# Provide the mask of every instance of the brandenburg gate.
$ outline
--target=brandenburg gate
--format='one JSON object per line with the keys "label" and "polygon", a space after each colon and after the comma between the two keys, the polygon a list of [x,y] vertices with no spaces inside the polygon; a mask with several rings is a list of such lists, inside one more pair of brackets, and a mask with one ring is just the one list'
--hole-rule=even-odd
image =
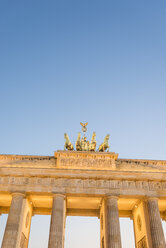
{"label": "brandenburg gate", "polygon": [[161,219],[166,220],[166,161],[156,160],[128,159],[119,159],[118,154],[108,151],[108,143],[109,135],[106,136],[104,141],[96,152],[96,146],[95,133],[93,133],[91,142],[87,141],[85,135],[87,123],[82,124],[83,128],[84,135],[82,139],[79,132],[75,150],[66,133],[65,136],[65,150],[60,150],[55,152],[54,156],[42,156],[0,155],[0,213],[8,213],[8,217],[1,248],[27,248],[29,237],[32,216],[36,214],[43,215],[51,215],[49,238],[48,248],[64,248],[65,230],[65,222],[66,216],[97,216],[100,220],[100,248],[122,248],[119,217],[128,217],[133,220],[135,237],[135,248],[166,248]]}

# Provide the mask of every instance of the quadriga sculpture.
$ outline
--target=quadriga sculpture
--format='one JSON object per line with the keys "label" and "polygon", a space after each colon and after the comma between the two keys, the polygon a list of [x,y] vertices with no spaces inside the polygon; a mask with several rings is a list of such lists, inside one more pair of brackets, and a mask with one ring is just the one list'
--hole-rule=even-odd
{"label": "quadriga sculpture", "polygon": [[76,149],[77,151],[81,151],[82,150],[81,143],[81,133],[79,131],[77,138],[76,145]]}
{"label": "quadriga sculpture", "polygon": [[84,151],[89,151],[89,140],[88,142],[85,136],[83,136],[81,140],[81,150]]}
{"label": "quadriga sculpture", "polygon": [[70,141],[69,137],[67,133],[64,134],[65,142],[64,149],[66,149],[70,151],[74,150],[74,146],[73,145]]}
{"label": "quadriga sculpture", "polygon": [[99,152],[109,151],[109,143],[108,143],[110,135],[108,133],[104,139],[104,141],[99,147]]}
{"label": "quadriga sculpture", "polygon": [[89,151],[95,151],[96,149],[96,134],[97,133],[93,132],[91,142],[89,146]]}

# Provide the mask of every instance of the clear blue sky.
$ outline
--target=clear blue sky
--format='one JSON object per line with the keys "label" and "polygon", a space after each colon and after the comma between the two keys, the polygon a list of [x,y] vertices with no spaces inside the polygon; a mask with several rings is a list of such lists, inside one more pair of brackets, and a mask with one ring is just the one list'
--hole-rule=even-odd
{"label": "clear blue sky", "polygon": [[[166,159],[166,76],[166,0],[141,0],[137,1],[129,0],[110,0],[106,1],[88,0],[82,1],[78,0],[44,1],[40,0],[16,1],[1,0],[0,5],[0,108],[1,112],[0,125],[0,153],[52,155],[55,150],[63,148],[64,140],[63,135],[66,131],[73,142],[81,128],[79,122],[88,121],[88,138],[91,138],[92,131],[96,131],[98,143],[101,143],[106,134],[110,132],[110,139],[111,151],[117,152],[121,158],[139,158]],[[67,248],[78,248],[72,246]]]}

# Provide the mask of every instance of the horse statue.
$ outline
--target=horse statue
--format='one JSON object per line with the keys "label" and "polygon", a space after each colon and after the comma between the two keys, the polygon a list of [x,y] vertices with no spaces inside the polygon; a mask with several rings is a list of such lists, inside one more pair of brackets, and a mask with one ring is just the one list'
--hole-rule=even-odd
{"label": "horse statue", "polygon": [[65,142],[64,149],[66,150],[73,151],[74,150],[74,146],[73,145],[70,141],[69,137],[67,133],[66,134],[65,132],[64,137],[66,141]]}
{"label": "horse statue", "polygon": [[82,150],[81,141],[81,134],[79,131],[77,138],[76,145],[76,149],[77,151],[81,151]]}
{"label": "horse statue", "polygon": [[89,147],[89,151],[95,151],[96,149],[96,134],[97,133],[93,132],[91,141]]}
{"label": "horse statue", "polygon": [[100,151],[98,152],[102,152],[109,151],[109,143],[108,142],[110,135],[109,134],[105,136],[107,137],[104,138],[104,142],[100,145],[98,150]]}

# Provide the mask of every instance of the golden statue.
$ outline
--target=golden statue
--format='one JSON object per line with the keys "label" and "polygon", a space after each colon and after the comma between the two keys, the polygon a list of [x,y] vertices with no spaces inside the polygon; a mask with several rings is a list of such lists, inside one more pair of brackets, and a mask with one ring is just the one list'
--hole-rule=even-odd
{"label": "golden statue", "polygon": [[86,125],[87,127],[88,123],[88,122],[84,124],[81,122],[80,123],[82,127],[82,131],[85,132],[87,131]]}
{"label": "golden statue", "polygon": [[70,151],[74,150],[74,146],[73,145],[70,141],[69,137],[67,133],[66,134],[65,132],[64,137],[66,141],[65,142],[64,149],[66,149]]}
{"label": "golden statue", "polygon": [[110,136],[108,133],[104,139],[104,141],[99,147],[99,152],[109,151],[109,145],[108,141]]}
{"label": "golden statue", "polygon": [[[82,126],[83,136],[81,139],[81,134],[79,131],[75,145],[76,151],[86,151],[95,152],[96,150],[96,132],[93,132],[91,140],[91,142],[88,141],[85,135],[87,128],[88,122],[84,123],[80,122],[81,126]],[[108,134],[107,134],[104,139],[104,141],[99,147],[97,151],[102,152],[108,151],[109,153],[109,143],[108,143],[110,135]],[[65,142],[64,149],[67,150],[72,151],[74,150],[74,146],[73,145],[70,141],[69,137],[67,133],[64,134]]]}
{"label": "golden statue", "polygon": [[81,133],[79,131],[77,138],[76,145],[76,149],[77,151],[81,151],[82,150],[81,143]]}
{"label": "golden statue", "polygon": [[84,135],[81,141],[81,145],[82,151],[89,151],[89,141],[87,141],[85,136]]}
{"label": "golden statue", "polygon": [[90,145],[89,146],[89,151],[95,151],[96,149],[96,132],[93,132],[93,133]]}

